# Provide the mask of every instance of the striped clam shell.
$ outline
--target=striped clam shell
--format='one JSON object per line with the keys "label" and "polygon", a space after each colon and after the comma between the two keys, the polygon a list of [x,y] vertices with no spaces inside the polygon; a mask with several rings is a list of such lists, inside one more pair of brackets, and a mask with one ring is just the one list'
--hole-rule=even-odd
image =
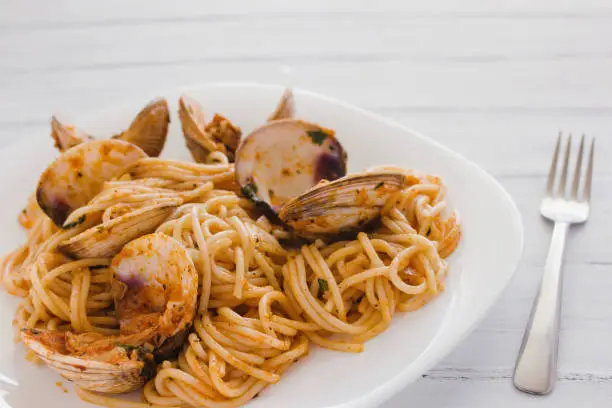
{"label": "striped clam shell", "polygon": [[[26,329],[22,331],[21,337],[25,345],[34,352],[52,369],[58,373],[64,378],[84,389],[104,393],[120,393],[129,392],[141,388],[148,379],[152,377],[155,370],[155,365],[152,355],[138,355],[137,350],[122,349],[118,347],[112,351],[116,358],[114,362],[101,361],[59,353],[42,340],[43,336],[49,337],[50,332]],[[52,333],[55,337],[59,338],[60,333]]]}
{"label": "striped clam shell", "polygon": [[370,223],[379,217],[382,207],[392,194],[399,190],[404,185],[405,175],[398,173],[382,172],[347,176],[329,183],[322,183],[314,187],[305,193],[293,199],[282,206],[278,214],[280,219],[299,235],[306,238],[330,237],[358,230]]}

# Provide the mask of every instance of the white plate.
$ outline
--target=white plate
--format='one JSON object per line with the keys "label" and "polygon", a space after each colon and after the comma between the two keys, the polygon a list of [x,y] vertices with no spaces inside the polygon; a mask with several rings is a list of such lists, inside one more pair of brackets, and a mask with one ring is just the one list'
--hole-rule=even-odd
{"label": "white plate", "polygon": [[[338,137],[348,151],[350,171],[357,171],[376,164],[395,164],[441,176],[447,186],[450,206],[458,209],[463,225],[463,237],[458,251],[451,257],[448,289],[438,298],[416,313],[398,314],[389,330],[367,343],[363,353],[355,355],[316,349],[284,375],[279,383],[269,387],[247,406],[254,408],[375,407],[416,379],[446,355],[475,327],[503,291],[515,271],[522,251],[523,230],[520,216],[511,198],[495,180],[479,167],[430,139],[378,116],[334,99],[302,90],[295,90],[298,117],[316,122],[336,130]],[[23,345],[14,344],[11,325],[16,301],[2,292],[0,296],[0,407],[24,408],[34,406],[75,407],[84,405],[70,388],[66,394],[55,383],[63,379],[44,367],[37,367],[25,362]],[[172,103],[173,119],[164,157],[189,159],[180,130],[175,101],[180,93],[187,92],[201,102],[208,113],[219,112],[233,120],[246,132],[261,124],[273,108],[283,89],[279,87],[250,84],[212,84],[172,91],[164,94]],[[3,253],[19,244],[24,237],[15,218],[33,189],[40,173],[56,155],[50,137],[46,134],[0,151],[0,198],[0,249]],[[83,118],[75,122],[95,135],[110,135],[125,127],[147,100],[145,96],[130,105],[111,108],[88,119]]]}

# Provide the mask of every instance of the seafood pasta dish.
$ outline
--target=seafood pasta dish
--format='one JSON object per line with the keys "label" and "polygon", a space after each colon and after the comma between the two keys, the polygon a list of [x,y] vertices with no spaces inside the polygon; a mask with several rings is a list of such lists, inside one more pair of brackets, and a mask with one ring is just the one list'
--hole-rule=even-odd
{"label": "seafood pasta dish", "polygon": [[[159,158],[167,137],[171,113],[165,98],[152,100],[121,133],[105,138],[52,118],[50,131],[60,154],[40,176],[39,182],[18,219],[27,232],[27,241],[0,259],[1,283],[7,293],[22,298],[13,320],[17,340],[25,345],[30,362],[43,363],[74,384],[78,396],[91,403],[110,407],[240,407],[270,385],[282,380],[283,374],[316,347],[351,353],[367,352],[367,341],[384,333],[398,313],[416,311],[443,292],[448,266],[446,259],[459,244],[461,233],[457,214],[446,207],[445,188],[440,178],[390,164],[347,174],[348,154],[333,130],[296,118],[293,94],[287,89],[274,112],[246,136],[238,125],[219,114],[207,115],[197,101],[184,94],[179,101],[178,117],[193,162]],[[139,398],[123,394],[138,391]]]}

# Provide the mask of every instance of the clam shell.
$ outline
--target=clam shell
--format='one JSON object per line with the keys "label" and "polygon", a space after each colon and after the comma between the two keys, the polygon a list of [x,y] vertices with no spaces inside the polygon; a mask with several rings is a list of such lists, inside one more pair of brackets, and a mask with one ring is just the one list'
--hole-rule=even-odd
{"label": "clam shell", "polygon": [[205,131],[206,125],[204,114],[201,106],[196,100],[186,95],[179,97],[179,116],[187,147],[190,151],[195,161],[199,163],[205,163],[208,156],[211,152],[219,151],[227,155],[227,149],[222,143],[213,140],[211,136]]}
{"label": "clam shell", "polygon": [[51,135],[55,142],[55,145],[61,153],[75,146],[88,141],[94,140],[94,137],[74,126],[66,125],[59,121],[56,116],[52,116],[51,121]]}
{"label": "clam shell", "polygon": [[120,134],[113,137],[139,146],[148,156],[155,157],[159,156],[164,146],[166,140],[170,118],[168,103],[165,98],[159,98],[152,101],[143,108],[132,122],[129,128]]}
{"label": "clam shell", "polygon": [[198,292],[198,274],[186,248],[175,239],[162,233],[153,233],[137,239],[124,246],[122,250],[112,259],[111,265],[115,278],[127,285],[127,290],[121,300],[118,301],[118,314],[121,324],[121,333],[138,333],[141,329],[141,316],[147,320],[147,313],[161,313],[156,323],[159,327],[157,339],[154,346],[164,353],[168,352],[168,347],[173,348],[183,344],[172,340],[177,336],[182,336],[190,326],[195,315]]}
{"label": "clam shell", "polygon": [[214,141],[222,143],[225,148],[228,158],[232,163],[235,159],[235,153],[240,141],[242,133],[240,128],[234,125],[226,118],[218,114],[215,114],[211,122],[206,126],[205,131],[207,134],[211,136]]}
{"label": "clam shell", "polygon": [[236,158],[236,177],[245,196],[256,202],[264,203],[274,211],[288,201],[313,187],[321,180],[334,180],[345,175],[347,156],[342,146],[336,138],[333,131],[319,126],[315,124],[293,119],[284,119],[270,122],[252,132],[239,147]]}
{"label": "clam shell", "polygon": [[291,89],[286,89],[283,94],[278,104],[273,112],[268,119],[268,122],[277,120],[293,118],[295,114],[295,102],[293,93]]}
{"label": "clam shell", "polygon": [[[134,144],[142,149],[148,155],[152,157],[158,157],[164,146],[167,135],[170,118],[168,103],[165,98],[159,98],[152,101],[148,104],[140,111],[127,130],[112,137]],[[94,137],[74,126],[65,125],[54,116],[51,119],[52,136],[55,141],[55,146],[62,152],[70,148],[89,141],[95,140]]]}
{"label": "clam shell", "polygon": [[115,350],[115,358],[111,361],[103,361],[74,356],[60,353],[47,342],[42,342],[41,336],[53,335],[56,341],[61,340],[62,333],[33,330],[22,330],[21,337],[26,346],[33,351],[52,369],[66,379],[74,382],[80,387],[88,390],[106,393],[120,393],[129,392],[142,387],[155,371],[155,364],[152,358],[144,357],[140,359],[131,359],[126,352]]}
{"label": "clam shell", "polygon": [[215,114],[211,122],[206,124],[205,117],[201,105],[194,99],[186,95],[179,97],[179,116],[186,144],[196,162],[201,163],[207,163],[208,157],[212,152],[220,152],[226,155],[230,161],[234,161],[235,152],[240,142],[241,134],[241,130],[227,119],[220,115]]}
{"label": "clam shell", "polygon": [[70,213],[85,204],[100,191],[104,182],[119,174],[123,168],[132,163],[147,156],[139,147],[123,141],[111,139],[95,141],[80,144],[71,148],[63,153],[43,172],[39,181],[36,193],[37,200],[42,210],[53,220],[55,224],[61,227]]}
{"label": "clam shell", "polygon": [[120,216],[97,226],[92,227],[58,245],[58,249],[65,254],[78,259],[88,258],[111,257],[118,253],[125,244],[141,236],[152,232],[168,218],[180,203],[166,204],[141,208]]}
{"label": "clam shell", "polygon": [[405,174],[384,172],[382,173],[370,173],[348,176],[329,183],[324,183],[317,186],[288,202],[281,208],[278,214],[280,219],[290,227],[299,235],[306,238],[323,237],[331,237],[361,229],[379,216],[381,209],[390,196],[404,186]]}

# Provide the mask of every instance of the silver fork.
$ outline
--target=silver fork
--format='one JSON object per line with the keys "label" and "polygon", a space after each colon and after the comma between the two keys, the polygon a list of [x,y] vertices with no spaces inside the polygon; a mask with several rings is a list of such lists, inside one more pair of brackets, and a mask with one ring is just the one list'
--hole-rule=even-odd
{"label": "silver fork", "polygon": [[538,295],[534,303],[529,321],[525,330],[514,373],[514,386],[524,392],[541,395],[549,393],[553,389],[556,379],[559,330],[560,322],[562,281],[561,268],[566,236],[570,225],[585,222],[589,215],[589,206],[593,167],[594,141],[592,138],[583,188],[580,190],[581,172],[586,137],[582,135],[570,192],[566,195],[566,190],[571,144],[571,135],[567,139],[560,179],[556,184],[557,163],[563,136],[559,134],[548,178],[546,195],[541,204],[541,212],[544,217],[554,222],[554,229]]}

